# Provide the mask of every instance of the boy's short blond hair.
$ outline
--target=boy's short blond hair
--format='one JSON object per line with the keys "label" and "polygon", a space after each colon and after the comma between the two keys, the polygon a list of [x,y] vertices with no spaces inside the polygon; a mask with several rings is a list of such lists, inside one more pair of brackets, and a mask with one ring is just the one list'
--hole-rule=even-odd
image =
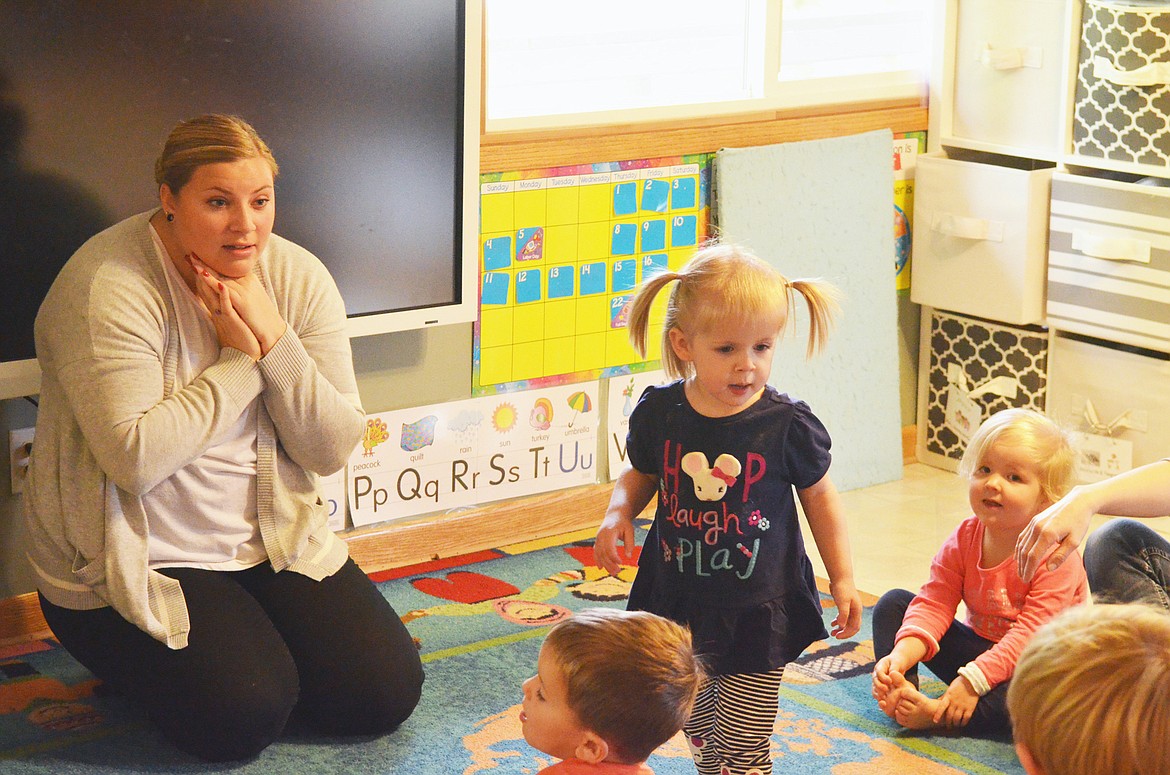
{"label": "boy's short blond hair", "polygon": [[653,751],[679,731],[687,720],[704,673],[693,649],[689,629],[649,612],[596,608],[582,610],[554,626],[544,641],[565,677],[568,704],[582,724],[606,741],[616,762],[643,763]]}
{"label": "boy's short blond hair", "polygon": [[1098,604],[1076,606],[1055,618],[1035,633],[1020,656],[1007,695],[1015,739],[1048,775],[1147,775],[1170,773],[1170,615],[1164,610],[1141,604]]}
{"label": "boy's short blond hair", "polygon": [[979,466],[986,452],[995,445],[1001,443],[1025,449],[1038,467],[1042,493],[1050,503],[1054,503],[1070,490],[1075,473],[1075,451],[1070,434],[1050,418],[1034,410],[1022,408],[1000,410],[983,422],[972,437],[959,463],[958,474],[969,479]]}

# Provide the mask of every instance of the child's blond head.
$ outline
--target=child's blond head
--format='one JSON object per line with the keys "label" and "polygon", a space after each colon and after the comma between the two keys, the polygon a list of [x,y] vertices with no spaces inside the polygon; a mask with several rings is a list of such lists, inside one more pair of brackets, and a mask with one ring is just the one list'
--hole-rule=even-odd
{"label": "child's blond head", "polygon": [[1152,775],[1170,773],[1170,615],[1165,610],[1137,604],[1097,604],[1072,607],[1038,630],[1022,652],[1007,693],[1015,740],[1047,775]]}
{"label": "child's blond head", "polygon": [[553,627],[544,641],[565,677],[569,705],[582,724],[607,742],[617,762],[641,762],[682,728],[688,717],[704,671],[693,651],[689,630],[671,621],[647,612],[597,608],[581,610]]}
{"label": "child's blond head", "polygon": [[996,445],[1003,444],[1025,450],[1036,465],[1040,478],[1041,492],[1049,502],[1054,503],[1067,492],[1072,485],[1075,472],[1075,453],[1070,434],[1045,415],[1030,409],[1016,408],[999,411],[983,422],[971,439],[960,461],[958,473],[965,478],[970,478],[979,467],[987,451]]}
{"label": "child's blond head", "polygon": [[808,355],[823,347],[837,307],[835,287],[816,280],[791,280],[744,248],[736,245],[713,242],[702,246],[688,263],[677,272],[664,272],[645,279],[631,304],[628,327],[631,342],[643,357],[646,353],[651,307],[659,292],[670,282],[676,283],[670,292],[665,315],[661,356],[664,369],[675,378],[691,377],[691,365],[681,360],[670,345],[669,332],[676,328],[689,336],[709,330],[717,321],[775,320],[777,333],[786,330],[794,292],[800,293],[805,300],[810,316]]}

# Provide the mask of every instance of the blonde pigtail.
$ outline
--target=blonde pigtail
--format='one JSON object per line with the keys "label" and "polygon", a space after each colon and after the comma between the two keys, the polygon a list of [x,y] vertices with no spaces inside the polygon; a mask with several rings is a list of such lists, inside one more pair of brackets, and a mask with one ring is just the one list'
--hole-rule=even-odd
{"label": "blonde pigtail", "polygon": [[[648,350],[648,334],[651,309],[658,294],[668,283],[682,279],[682,275],[676,272],[665,271],[649,278],[640,286],[631,302],[627,323],[629,340],[641,357],[646,357]],[[668,348],[668,342],[664,336],[662,360],[667,371],[671,373],[667,360],[674,352]]]}
{"label": "blonde pigtail", "polygon": [[805,357],[809,357],[824,350],[835,319],[840,312],[839,291],[835,286],[817,279],[788,280],[786,284],[789,295],[789,306],[791,306],[793,291],[797,292],[804,298],[809,314],[809,336]]}

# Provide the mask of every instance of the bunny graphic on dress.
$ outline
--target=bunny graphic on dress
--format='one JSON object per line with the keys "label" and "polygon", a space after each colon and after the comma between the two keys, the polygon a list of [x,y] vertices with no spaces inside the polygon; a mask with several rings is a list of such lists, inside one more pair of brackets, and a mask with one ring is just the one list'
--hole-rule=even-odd
{"label": "bunny graphic on dress", "polygon": [[681,469],[693,479],[696,498],[703,501],[720,501],[729,487],[733,485],[742,468],[740,462],[731,454],[721,454],[715,459],[714,466],[709,466],[705,453],[694,451],[684,455],[681,460]]}

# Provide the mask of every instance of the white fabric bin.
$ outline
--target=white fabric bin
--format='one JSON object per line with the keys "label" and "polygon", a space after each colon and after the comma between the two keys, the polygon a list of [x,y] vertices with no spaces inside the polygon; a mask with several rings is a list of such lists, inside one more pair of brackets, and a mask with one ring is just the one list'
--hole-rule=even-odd
{"label": "white fabric bin", "polygon": [[1028,170],[928,154],[917,160],[912,261],[911,300],[923,305],[1019,325],[1042,323],[1045,315],[1048,209],[1052,169]]}
{"label": "white fabric bin", "polygon": [[1068,0],[964,0],[957,4],[957,30],[951,124],[951,140],[999,147],[1001,152],[1055,160],[1064,152],[1061,143],[1063,121],[1061,93],[1068,41],[1064,33]]}
{"label": "white fabric bin", "polygon": [[1078,433],[1078,477],[1081,482],[1095,481],[1164,458],[1170,451],[1170,389],[1170,355],[1060,332],[1051,338],[1047,411],[1052,418]]}

